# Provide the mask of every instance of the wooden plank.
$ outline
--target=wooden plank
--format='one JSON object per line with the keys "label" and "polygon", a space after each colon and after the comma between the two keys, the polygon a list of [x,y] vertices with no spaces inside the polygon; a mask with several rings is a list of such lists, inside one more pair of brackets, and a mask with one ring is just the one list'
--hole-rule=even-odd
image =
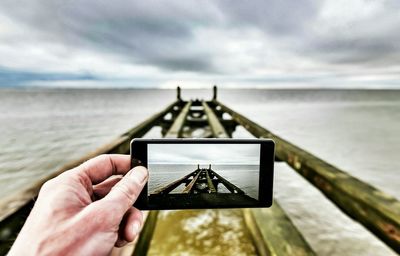
{"label": "wooden plank", "polygon": [[192,188],[196,182],[202,172],[203,171],[199,171],[198,173],[188,185],[189,186],[186,186],[184,190],[183,189],[182,193],[190,193],[192,189]]}
{"label": "wooden plank", "polygon": [[210,171],[206,170],[206,176],[208,187],[211,193],[216,193],[216,190],[214,185],[210,177],[209,172]]}
{"label": "wooden plank", "polygon": [[218,118],[213,111],[208,105],[205,101],[202,101],[202,104],[208,120],[210,126],[213,133],[214,137],[219,138],[230,138],[230,137],[223,126],[222,125]]}
{"label": "wooden plank", "polygon": [[187,116],[189,112],[190,108],[192,104],[192,101],[188,101],[181,111],[168,131],[165,136],[165,138],[174,138],[181,137],[181,132],[186,121]]}
{"label": "wooden plank", "polygon": [[259,255],[266,256],[264,255],[273,256],[297,256],[316,255],[313,251],[301,234],[293,224],[276,201],[275,201],[271,208],[248,209],[244,209],[243,211],[245,222],[251,234]]}
{"label": "wooden plank", "polygon": [[167,194],[173,190],[181,184],[190,177],[196,175],[197,170],[196,170],[191,173],[175,181],[160,189],[154,192],[154,194]]}
{"label": "wooden plank", "polygon": [[370,185],[361,181],[336,167],[328,163],[306,151],[283,139],[231,109],[219,102],[215,101],[214,104],[218,105],[236,121],[256,137],[273,139],[276,144],[276,156],[287,163],[321,191],[328,198],[333,202],[348,215],[359,222],[372,232],[397,252],[400,253],[400,203],[397,199]]}

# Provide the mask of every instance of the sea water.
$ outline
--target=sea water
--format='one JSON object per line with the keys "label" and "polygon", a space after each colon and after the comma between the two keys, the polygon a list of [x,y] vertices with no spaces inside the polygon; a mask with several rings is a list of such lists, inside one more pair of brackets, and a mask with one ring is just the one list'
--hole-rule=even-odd
{"label": "sea water", "polygon": [[[343,170],[395,197],[400,199],[399,156],[400,149],[400,91],[357,90],[220,90],[218,97],[224,103],[280,136],[290,141]],[[6,196],[30,184],[35,180],[52,172],[62,165],[98,147],[116,137],[175,100],[175,90],[87,89],[41,89],[37,88],[7,89],[2,88],[0,94],[0,196]],[[395,255],[392,251],[362,226],[345,215],[310,184],[284,163],[277,163],[275,169],[274,196],[315,251],[320,255]],[[160,252],[182,255],[196,254],[251,255],[255,252],[243,223],[240,211],[222,210],[206,210],[202,211],[162,211],[150,249],[150,254],[156,255]],[[182,90],[183,98],[211,98],[211,90]],[[234,137],[251,137],[243,128],[237,128]],[[159,137],[159,129],[154,128],[147,137]]]}

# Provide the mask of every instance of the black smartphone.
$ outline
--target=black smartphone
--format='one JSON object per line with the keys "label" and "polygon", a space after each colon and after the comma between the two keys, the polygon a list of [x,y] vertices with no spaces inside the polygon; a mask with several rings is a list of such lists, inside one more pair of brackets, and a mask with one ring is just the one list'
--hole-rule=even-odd
{"label": "black smartphone", "polygon": [[273,186],[274,152],[275,146],[274,141],[267,139],[133,139],[131,143],[131,166],[143,165],[149,169],[149,179],[134,206],[143,210],[182,209],[266,207],[272,206]]}

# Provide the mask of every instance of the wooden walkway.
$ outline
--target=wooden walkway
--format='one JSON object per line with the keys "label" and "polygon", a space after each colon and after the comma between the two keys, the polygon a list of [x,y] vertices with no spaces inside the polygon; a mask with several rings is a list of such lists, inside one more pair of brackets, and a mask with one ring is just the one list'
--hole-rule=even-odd
{"label": "wooden walkway", "polygon": [[211,193],[218,193],[218,184],[223,184],[226,189],[231,193],[245,194],[245,192],[211,169],[211,165],[209,165],[209,168],[202,168],[198,165],[197,169],[185,176],[169,184],[154,192],[153,195],[164,195],[168,194],[178,187],[184,183],[185,187],[181,193],[184,194]]}
{"label": "wooden walkway", "polygon": [[[215,205],[222,207],[228,207],[233,204],[237,206],[257,206],[258,200],[249,196],[245,192],[211,169],[211,165],[207,168],[201,168],[198,165],[197,169],[181,178],[161,188],[150,194],[149,199],[149,203],[167,208],[168,207],[175,208],[186,204],[193,208],[206,208]],[[226,191],[219,191],[219,184],[222,184]],[[184,188],[174,193],[170,193],[182,186],[183,184]]]}
{"label": "wooden walkway", "polygon": [[[276,160],[285,162],[317,188],[330,200],[346,214],[358,222],[373,233],[396,252],[400,253],[400,202],[394,198],[332,165],[276,135],[270,131],[243,116],[217,100],[217,89],[215,86],[212,100],[208,101],[201,100],[183,101],[178,87],[176,101],[138,125],[97,150],[73,162],[66,165],[45,178],[32,182],[31,186],[22,189],[16,193],[0,199],[0,254],[5,254],[12,243],[27,217],[40,188],[45,181],[97,155],[107,153],[116,153],[129,154],[130,139],[141,137],[155,126],[160,126],[164,137],[176,138],[181,137],[230,138],[236,127],[242,126],[257,138],[272,138],[276,144]],[[313,251],[275,199],[273,206],[267,209],[243,209],[243,215],[259,255],[314,255]],[[133,250],[133,255],[146,255],[157,222],[158,211],[152,211],[147,214],[147,220],[139,238]]]}

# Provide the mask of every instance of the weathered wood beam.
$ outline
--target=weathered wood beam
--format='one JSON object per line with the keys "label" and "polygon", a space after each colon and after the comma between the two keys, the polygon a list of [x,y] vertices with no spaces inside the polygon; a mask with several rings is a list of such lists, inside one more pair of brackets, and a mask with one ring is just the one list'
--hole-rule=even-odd
{"label": "weathered wood beam", "polygon": [[167,194],[183,183],[186,180],[190,177],[196,175],[197,170],[177,180],[158,190],[153,193],[156,194]]}
{"label": "weathered wood beam", "polygon": [[[184,125],[191,127],[203,127],[209,125],[208,120],[201,119],[199,118],[192,118],[186,120],[186,124]],[[233,120],[220,120],[220,122],[225,129],[227,130],[227,127],[234,127],[238,124]],[[168,125],[168,127],[172,125],[173,121],[174,120],[165,120],[164,119],[163,124]]]}
{"label": "weathered wood beam", "polygon": [[256,137],[273,139],[276,144],[276,156],[290,165],[294,169],[319,189],[328,198],[333,202],[348,215],[359,222],[372,232],[397,252],[400,253],[400,203],[397,199],[370,185],[361,181],[345,172],[300,148],[283,139],[219,102],[215,101],[214,103],[222,108],[222,110],[230,114],[232,118],[245,128]]}
{"label": "weathered wood beam", "polygon": [[285,213],[275,200],[271,208],[248,209],[244,209],[243,213],[246,225],[250,232],[259,255],[264,256],[309,256],[316,255],[297,229],[286,215]]}
{"label": "weathered wood beam", "polygon": [[199,177],[202,172],[203,171],[199,171],[189,184],[188,184],[182,192],[183,193],[191,193],[192,189],[194,185],[197,181]]}
{"label": "weathered wood beam", "polygon": [[205,112],[207,116],[207,118],[213,134],[215,138],[228,138],[230,137],[214,112],[208,105],[204,100],[202,103],[202,104]]}
{"label": "weathered wood beam", "polygon": [[187,102],[185,106],[184,106],[179,114],[166,134],[165,137],[166,138],[174,138],[181,137],[181,133],[191,106],[192,105],[192,101],[188,101],[190,102]]}
{"label": "weathered wood beam", "polygon": [[211,193],[215,193],[217,192],[215,187],[210,177],[208,169],[206,172],[206,176],[208,187]]}

